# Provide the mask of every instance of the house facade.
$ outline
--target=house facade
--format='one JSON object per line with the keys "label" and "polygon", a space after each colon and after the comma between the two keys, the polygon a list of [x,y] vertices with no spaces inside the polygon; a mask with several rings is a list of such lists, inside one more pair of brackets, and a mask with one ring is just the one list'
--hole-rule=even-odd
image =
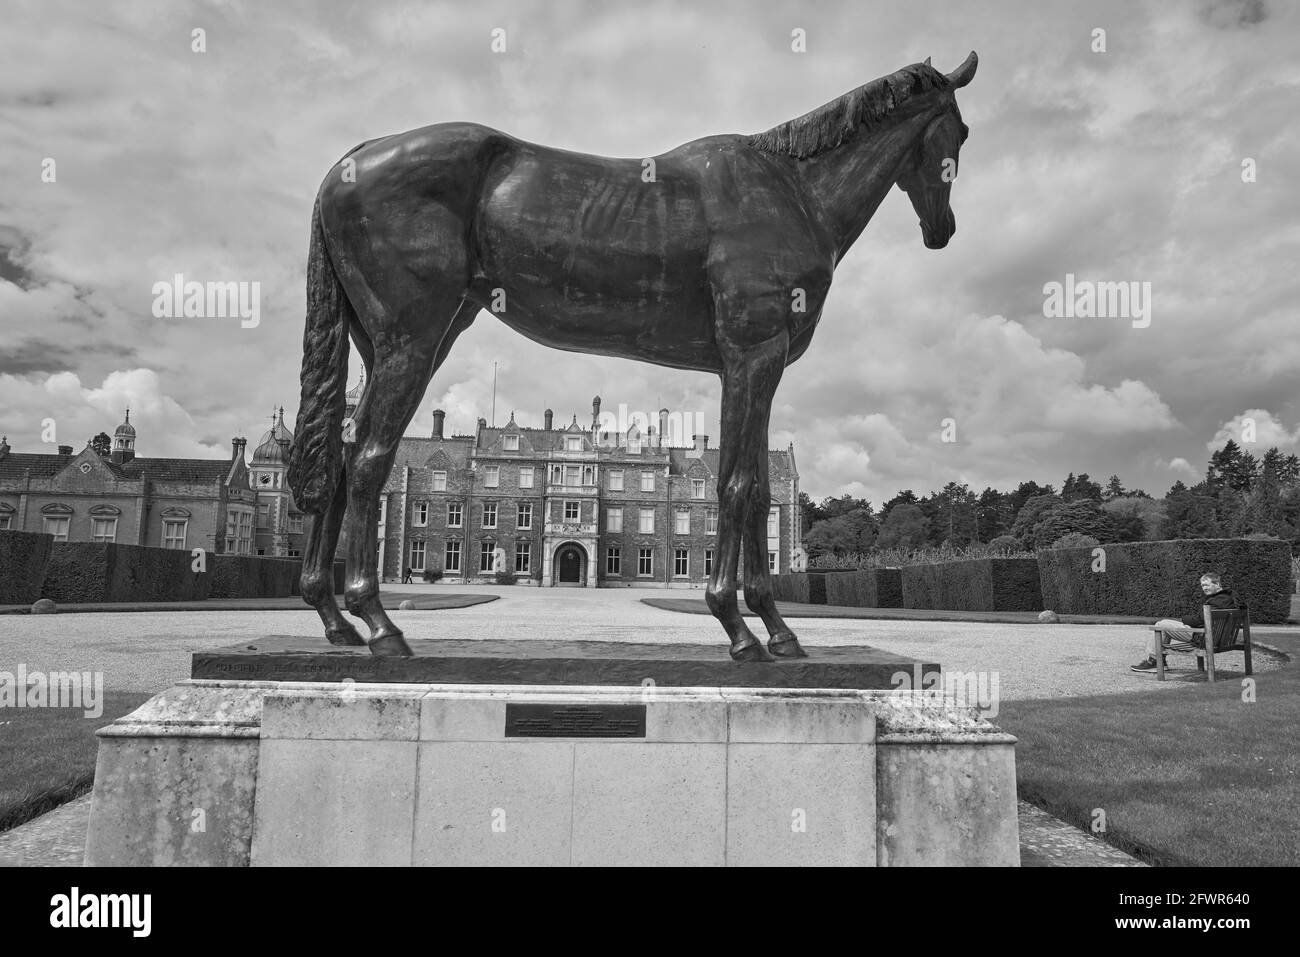
{"label": "house facade", "polygon": [[80,453],[61,445],[56,453],[16,453],[0,438],[0,529],[49,533],[62,542],[103,542],[226,553],[297,557],[305,539],[305,517],[297,511],[283,478],[291,436],[283,424],[283,411],[255,450],[251,467],[245,460],[245,438],[234,438],[229,459],[154,458],[136,455],[137,433],[127,410],[125,419],[114,432],[110,455],[102,455],[88,443]]}
{"label": "house facade", "polygon": [[[691,445],[671,446],[662,440],[670,413],[659,410],[660,428],[631,426],[624,432],[600,431],[599,397],[595,398],[591,425],[579,425],[576,414],[568,425],[556,427],[548,408],[540,428],[521,426],[512,413],[506,425],[493,427],[480,417],[472,434],[444,434],[445,412],[435,409],[430,437],[403,437],[381,500],[378,541],[381,576],[398,581],[408,567],[417,579],[425,569],[440,569],[444,581],[492,581],[498,571],[513,572],[520,581],[546,586],[617,587],[621,586],[704,587],[716,556],[718,509],[717,485],[719,450],[708,446],[708,436],[695,435]],[[792,545],[800,540],[797,471],[792,447],[768,455],[772,503],[767,522],[767,557],[771,571],[788,571]]]}

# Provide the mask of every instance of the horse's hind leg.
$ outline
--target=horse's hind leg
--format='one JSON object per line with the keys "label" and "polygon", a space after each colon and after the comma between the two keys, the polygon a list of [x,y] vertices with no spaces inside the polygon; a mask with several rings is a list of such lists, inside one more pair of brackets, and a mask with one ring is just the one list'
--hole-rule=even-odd
{"label": "horse's hind leg", "polygon": [[311,523],[306,544],[301,589],[303,599],[317,610],[326,628],[326,636],[330,643],[338,645],[364,645],[365,641],[356,629],[342,614],[335,600],[333,582],[333,561],[347,500],[347,488],[344,480],[339,480],[332,502],[324,513],[314,517]]}
{"label": "horse's hind leg", "polygon": [[347,494],[351,507],[345,513],[347,578],[344,596],[349,613],[363,619],[372,631],[368,644],[375,655],[408,656],[412,653],[401,632],[388,617],[380,601],[377,562],[377,531],[380,495],[388,477],[402,433],[413,416],[432,375],[439,337],[401,341],[399,349],[391,343],[375,344],[375,358],[363,398],[354,416],[356,439],[346,468]]}

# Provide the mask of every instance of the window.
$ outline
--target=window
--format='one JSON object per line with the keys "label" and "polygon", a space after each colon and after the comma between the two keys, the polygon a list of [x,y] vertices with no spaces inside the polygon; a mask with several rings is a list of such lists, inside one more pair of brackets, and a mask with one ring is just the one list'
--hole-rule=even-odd
{"label": "window", "polygon": [[576,501],[565,501],[563,504],[563,513],[564,521],[569,522],[575,522],[580,521],[580,503]]}
{"label": "window", "polygon": [[564,476],[563,483],[565,486],[574,487],[578,486],[580,481],[580,470],[578,465],[568,465],[564,467]]}
{"label": "window", "polygon": [[287,557],[292,558],[297,558],[301,557],[301,550],[295,549],[289,549],[287,552]]}
{"label": "window", "polygon": [[641,472],[640,488],[642,492],[653,492],[655,488],[655,476],[653,471],[646,470]]}
{"label": "window", "polygon": [[0,530],[10,530],[11,524],[12,516],[5,514],[0,514]]}
{"label": "window", "polygon": [[499,466],[493,465],[485,466],[484,475],[484,483],[485,487],[493,488],[499,486],[499,478],[500,470]]}
{"label": "window", "polygon": [[607,509],[607,532],[614,532],[621,533],[623,530],[623,509],[619,507]]}
{"label": "window", "polygon": [[497,528],[497,503],[484,503],[482,507],[482,528]]}
{"label": "window", "polygon": [[518,451],[519,447],[519,436],[517,435],[505,435],[503,441],[503,448],[507,451]]}
{"label": "window", "polygon": [[270,525],[270,503],[262,503],[257,506],[257,528],[268,528]]}
{"label": "window", "polygon": [[69,533],[70,519],[67,517],[44,517],[44,533],[53,535],[56,542],[67,542]]}
{"label": "window", "polygon": [[448,541],[445,548],[444,565],[444,572],[450,574],[459,574],[461,570],[461,542],[457,541]]}
{"label": "window", "polygon": [[527,541],[516,542],[515,555],[515,569],[516,573],[530,573],[531,543]]}
{"label": "window", "polygon": [[705,497],[705,481],[702,479],[694,479],[691,481],[692,499],[703,500]]}
{"label": "window", "polygon": [[432,491],[446,491],[447,485],[447,472],[444,470],[436,470],[432,472]]}
{"label": "window", "polygon": [[594,466],[584,466],[582,469],[582,482],[583,486],[595,486],[595,470]]}
{"label": "window", "polygon": [[304,530],[304,518],[303,514],[299,513],[290,512],[288,518],[288,525],[290,534],[301,534]]}
{"label": "window", "polygon": [[769,539],[775,539],[779,538],[779,508],[772,508],[769,512],[767,524],[767,535]]}
{"label": "window", "polygon": [[629,433],[628,438],[627,449],[630,454],[639,454],[641,450],[641,438],[639,434],[635,434]]}
{"label": "window", "polygon": [[563,470],[561,466],[557,464],[550,467],[550,476],[548,480],[551,485],[560,485],[563,481]]}
{"label": "window", "polygon": [[674,577],[687,577],[689,572],[689,550],[686,548],[674,548]]}
{"label": "window", "polygon": [[417,502],[413,509],[413,525],[417,527],[423,527],[427,525],[428,517],[428,502]]}
{"label": "window", "polygon": [[712,575],[713,568],[714,550],[712,549],[706,549],[704,553],[704,575],[706,578]]}
{"label": "window", "polygon": [[577,452],[582,450],[583,444],[581,436],[566,436],[566,451]]}
{"label": "window", "polygon": [[621,547],[612,546],[607,548],[606,553],[606,575],[621,575]]}
{"label": "window", "polygon": [[638,576],[649,576],[653,575],[653,550],[650,548],[640,548],[638,558]]}
{"label": "window", "polygon": [[249,554],[251,550],[252,528],[253,517],[251,512],[229,512],[227,518],[227,529],[226,552],[237,554]]}
{"label": "window", "polygon": [[480,572],[493,572],[494,564],[495,543],[489,540],[481,542],[480,551]]}
{"label": "window", "polygon": [[163,520],[163,547],[170,549],[184,549],[187,531],[187,520]]}
{"label": "window", "polygon": [[92,518],[92,542],[111,543],[115,541],[117,518]]}
{"label": "window", "polygon": [[675,517],[675,534],[682,535],[686,535],[690,533],[690,511],[685,509],[676,510]]}
{"label": "window", "polygon": [[774,573],[777,571],[777,551],[770,551],[767,553],[768,557],[768,568],[769,572]]}
{"label": "window", "polygon": [[613,491],[624,491],[624,471],[620,469],[609,470],[608,490]]}
{"label": "window", "polygon": [[534,468],[531,466],[525,466],[520,468],[519,479],[519,486],[521,489],[525,488],[530,489],[534,487]]}
{"label": "window", "polygon": [[654,509],[639,509],[639,533],[653,533],[654,529]]}
{"label": "window", "polygon": [[412,571],[419,572],[424,570],[425,566],[426,543],[423,541],[412,541],[410,544],[410,553],[409,566]]}
{"label": "window", "polygon": [[461,503],[448,503],[447,508],[447,526],[457,528],[462,527],[462,519],[463,507]]}
{"label": "window", "polygon": [[380,527],[384,526],[386,522],[387,502],[387,496],[381,496],[379,503],[379,513],[378,524]]}
{"label": "window", "polygon": [[718,528],[718,509],[711,508],[706,511],[705,522],[705,530],[706,534],[717,534]]}
{"label": "window", "polygon": [[516,527],[520,530],[526,530],[531,529],[532,511],[533,507],[531,503],[520,503],[517,508],[517,514]]}

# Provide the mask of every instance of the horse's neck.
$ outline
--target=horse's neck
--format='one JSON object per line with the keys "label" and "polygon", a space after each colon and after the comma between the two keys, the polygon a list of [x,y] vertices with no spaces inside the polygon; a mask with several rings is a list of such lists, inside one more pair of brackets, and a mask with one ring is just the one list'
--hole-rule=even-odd
{"label": "horse's neck", "polygon": [[917,138],[938,111],[931,108],[906,118],[884,130],[872,133],[862,133],[837,147],[798,163],[799,176],[814,212],[835,242],[838,262],[856,240],[899,176],[903,162],[909,155]]}

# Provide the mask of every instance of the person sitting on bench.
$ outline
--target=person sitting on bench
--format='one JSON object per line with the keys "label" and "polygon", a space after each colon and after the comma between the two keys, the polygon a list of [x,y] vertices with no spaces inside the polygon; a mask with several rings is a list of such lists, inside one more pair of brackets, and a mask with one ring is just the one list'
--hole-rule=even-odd
{"label": "person sitting on bench", "polygon": [[[1155,623],[1155,628],[1160,629],[1173,640],[1191,644],[1193,640],[1193,630],[1205,630],[1208,624],[1203,620],[1202,608],[1198,607],[1193,615],[1186,616],[1181,619],[1163,619]],[[1205,596],[1204,604],[1216,609],[1234,609],[1239,607],[1239,602],[1231,590],[1222,587],[1220,576],[1212,571],[1201,575],[1200,586]],[[1152,630],[1147,658],[1131,667],[1132,672],[1155,674],[1159,668],[1155,655],[1160,654],[1160,631]]]}

